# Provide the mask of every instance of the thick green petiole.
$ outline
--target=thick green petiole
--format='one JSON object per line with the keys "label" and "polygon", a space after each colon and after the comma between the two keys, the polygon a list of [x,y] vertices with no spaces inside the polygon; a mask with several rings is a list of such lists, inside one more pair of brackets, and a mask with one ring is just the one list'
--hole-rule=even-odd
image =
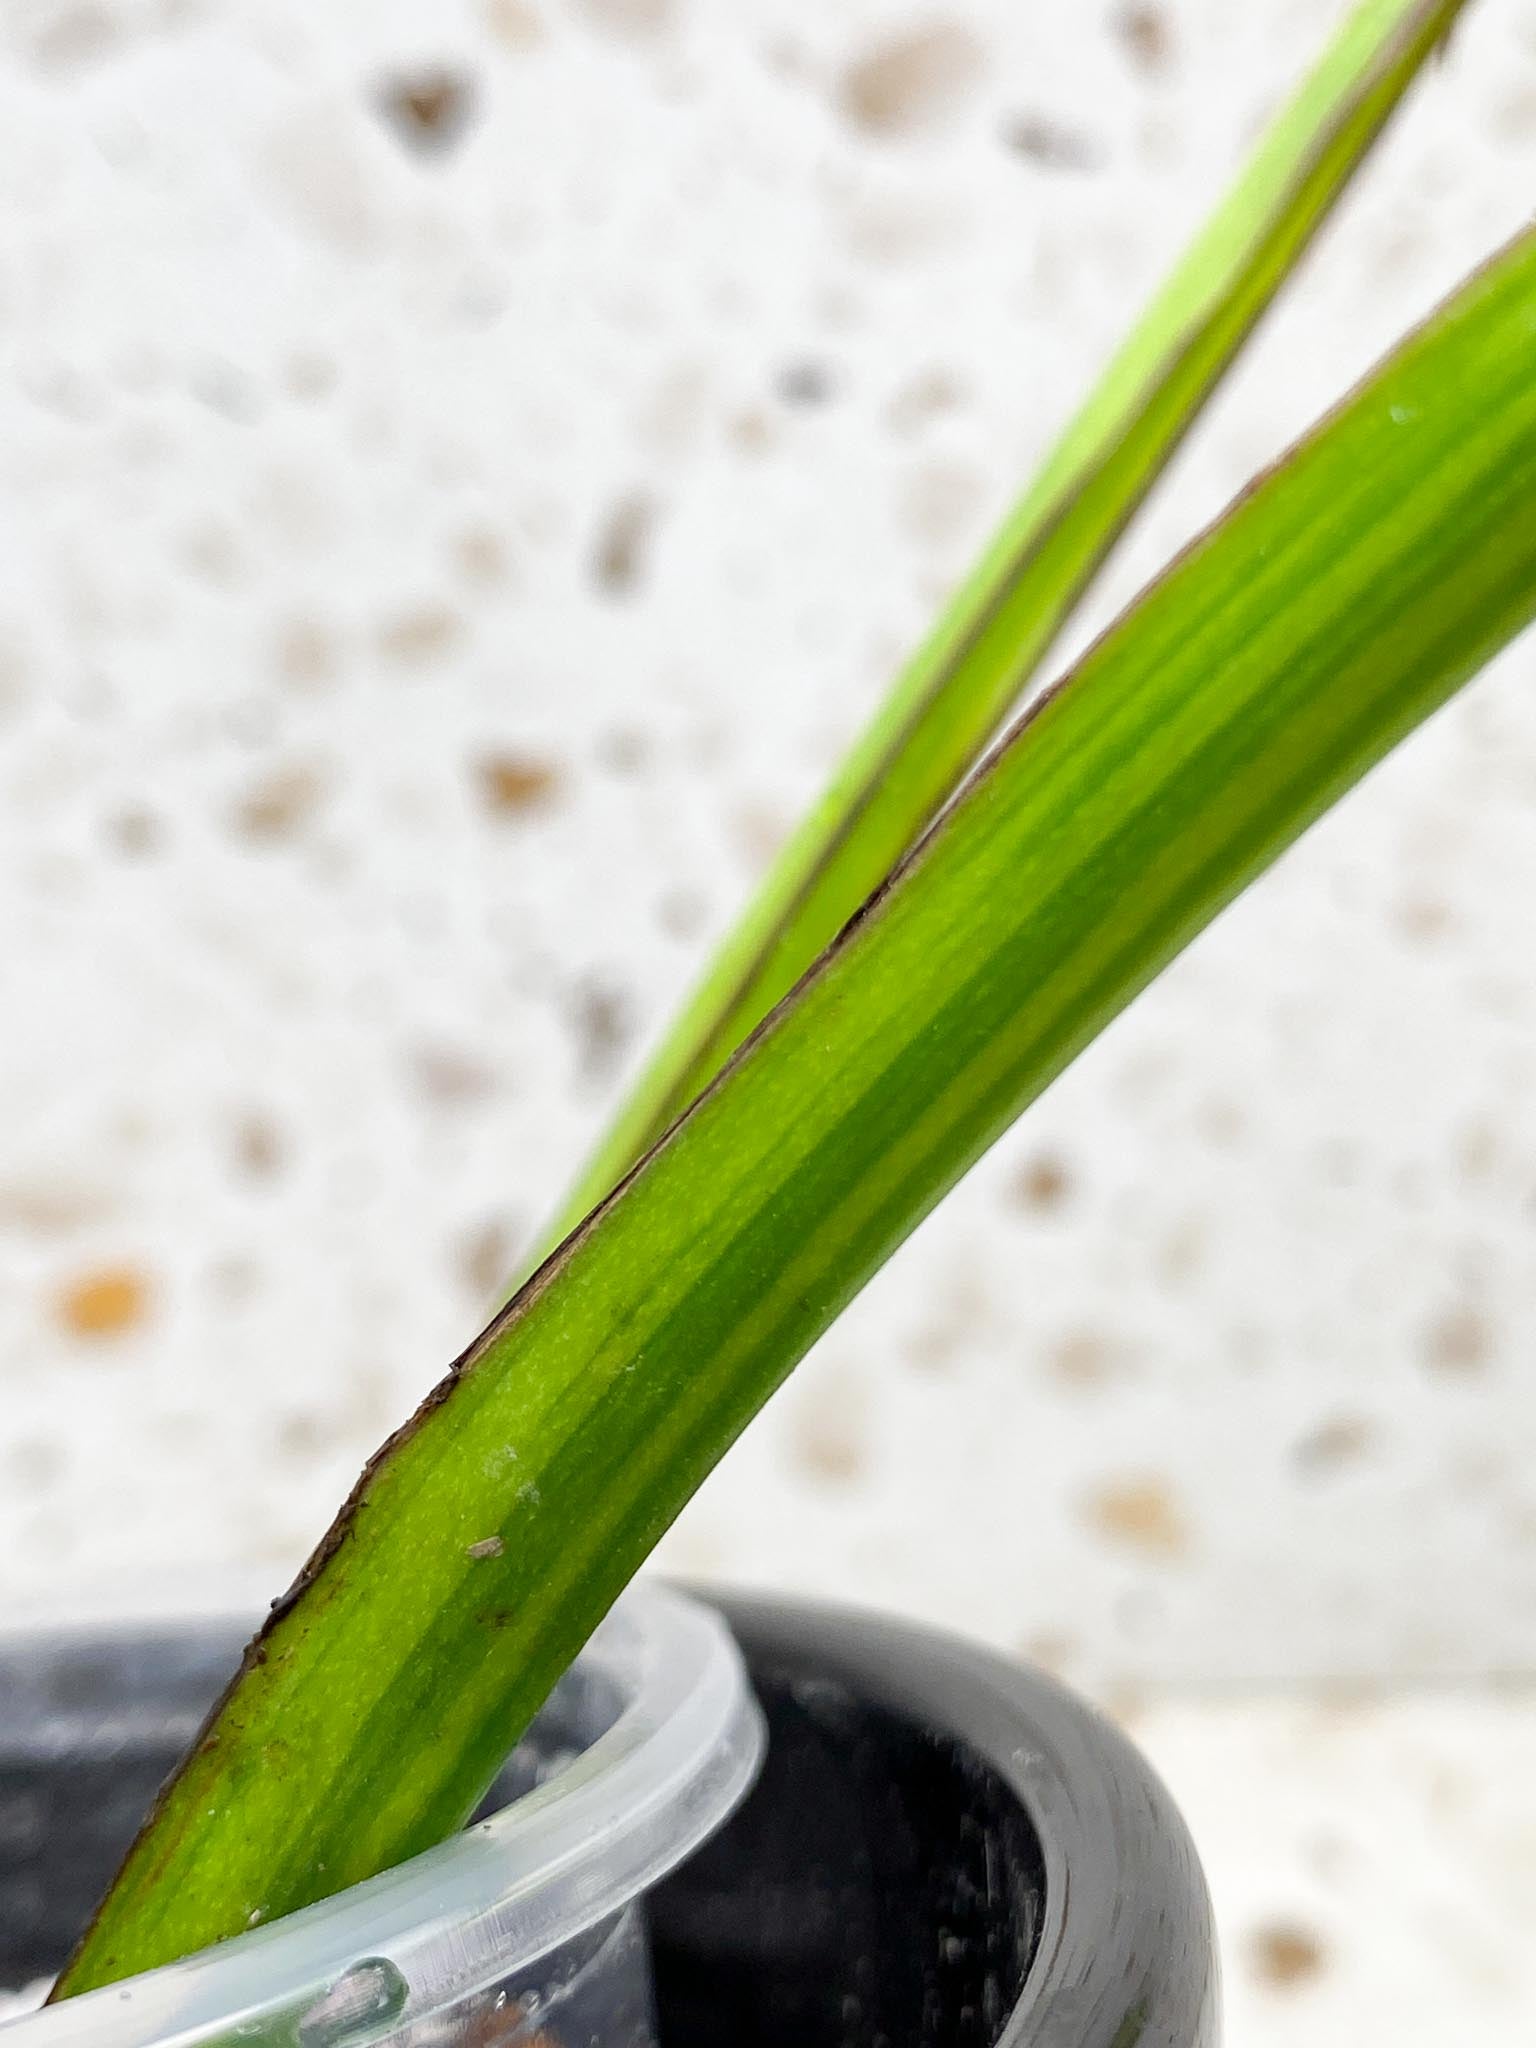
{"label": "thick green petiole", "polygon": [[1503,252],[1160,578],[1025,721],[820,963],[603,1208],[544,1266],[374,1462],[142,1835],[63,1982],[64,1993],[111,1981],[287,1911],[438,1840],[463,1819],[559,1673],[708,1470],[848,1300],[1012,1119],[1248,881],[1536,612],[1536,233]]}

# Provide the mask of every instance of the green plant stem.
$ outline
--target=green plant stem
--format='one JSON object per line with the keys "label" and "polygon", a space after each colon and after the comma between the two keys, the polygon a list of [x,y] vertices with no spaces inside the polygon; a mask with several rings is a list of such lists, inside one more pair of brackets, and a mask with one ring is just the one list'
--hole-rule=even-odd
{"label": "green plant stem", "polygon": [[545,1242],[546,1250],[567,1233],[703,1087],[930,822],[1026,686],[1106,556],[1342,192],[1424,61],[1448,31],[1463,0],[1366,0],[1271,127],[1238,182],[1164,285],[1025,495],[774,864],[586,1165]]}
{"label": "green plant stem", "polygon": [[462,1821],[554,1680],[696,1486],[796,1361],[944,1192],[1092,1037],[1255,875],[1536,611],[1536,233],[1503,252],[1164,574],[1024,720],[837,944],[606,1204],[548,1261],[375,1460],[158,1807],[62,1983],[66,1992],[104,1983],[280,1914],[429,1845]]}

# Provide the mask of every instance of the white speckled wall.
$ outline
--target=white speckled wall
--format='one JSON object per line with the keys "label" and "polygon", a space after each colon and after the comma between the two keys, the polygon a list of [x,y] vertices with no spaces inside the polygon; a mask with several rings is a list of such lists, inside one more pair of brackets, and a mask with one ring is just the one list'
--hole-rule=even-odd
{"label": "white speckled wall", "polygon": [[[0,811],[5,1047],[0,1079],[0,1584],[10,1595],[238,1563],[280,1584],[370,1450],[475,1330],[494,1288],[783,829],[1337,9],[1331,0],[1056,6],[593,0],[303,6],[293,0],[9,0],[0,27]],[[673,1566],[897,1604],[1036,1651],[1093,1681],[1502,1671],[1536,1659],[1532,1334],[1536,1321],[1536,650],[1522,646],[1376,777],[1114,1029],[898,1259],[752,1432],[667,1545]],[[1142,529],[1115,581],[1121,595],[1523,211],[1536,167],[1536,5],[1490,0],[1466,24]]]}

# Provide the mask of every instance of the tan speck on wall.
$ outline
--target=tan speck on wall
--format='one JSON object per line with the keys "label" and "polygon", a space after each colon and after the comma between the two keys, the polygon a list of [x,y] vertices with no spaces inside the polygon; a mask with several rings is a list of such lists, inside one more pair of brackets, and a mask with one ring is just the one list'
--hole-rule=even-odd
{"label": "tan speck on wall", "polygon": [[109,1340],[129,1333],[145,1321],[151,1300],[147,1278],[137,1268],[127,1264],[100,1267],[76,1275],[59,1289],[55,1303],[58,1320],[70,1336],[87,1341]]}
{"label": "tan speck on wall", "polygon": [[851,122],[882,138],[899,136],[934,126],[953,112],[979,78],[982,67],[982,50],[971,30],[957,22],[938,22],[897,34],[871,47],[848,67],[842,81],[840,101]]}
{"label": "tan speck on wall", "polygon": [[1326,1964],[1327,1952],[1325,1943],[1316,1931],[1298,1922],[1277,1919],[1254,1930],[1248,1945],[1248,1965],[1257,1980],[1271,1990],[1294,1991],[1319,1976]]}
{"label": "tan speck on wall", "polygon": [[1114,1544],[1158,1560],[1171,1561],[1184,1557],[1192,1545],[1188,1521],[1175,1493],[1166,1481],[1154,1475],[1138,1475],[1105,1481],[1089,1494],[1084,1510],[1090,1526]]}

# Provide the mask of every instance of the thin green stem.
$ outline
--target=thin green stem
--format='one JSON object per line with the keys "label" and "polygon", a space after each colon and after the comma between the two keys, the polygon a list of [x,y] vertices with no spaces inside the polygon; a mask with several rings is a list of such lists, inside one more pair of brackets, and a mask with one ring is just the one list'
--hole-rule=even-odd
{"label": "thin green stem", "polygon": [[1238,182],[1159,292],[1036,478],[780,855],[641,1076],[573,1188],[543,1248],[565,1235],[696,1095],[929,823],[1023,692],[1099,567],[1336,202],[1426,58],[1450,29],[1462,0],[1366,0],[1270,127]]}

